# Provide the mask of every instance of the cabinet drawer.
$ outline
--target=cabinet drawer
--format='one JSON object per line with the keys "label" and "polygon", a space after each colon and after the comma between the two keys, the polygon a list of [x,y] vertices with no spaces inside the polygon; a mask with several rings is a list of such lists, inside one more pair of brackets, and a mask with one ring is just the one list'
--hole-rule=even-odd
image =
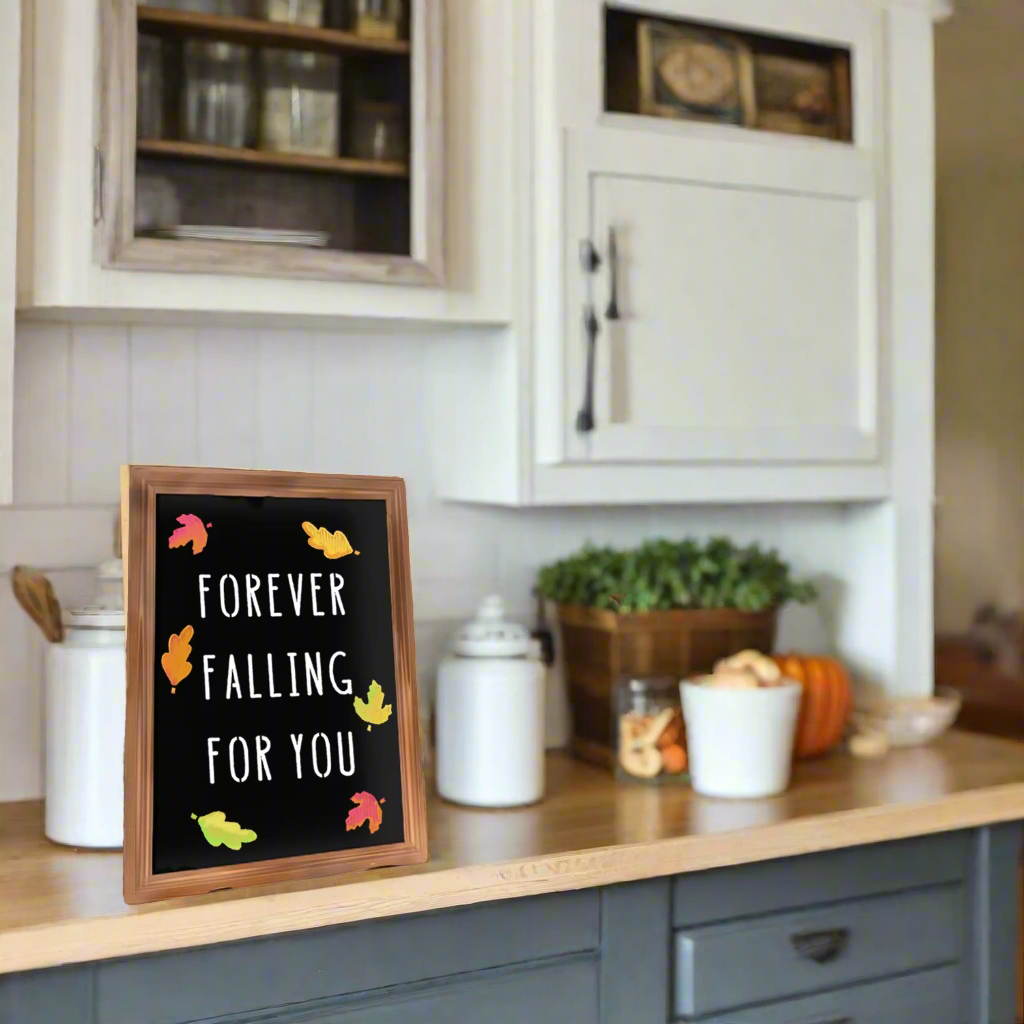
{"label": "cabinet drawer", "polygon": [[673,924],[676,928],[741,917],[940,884],[963,881],[967,874],[969,833],[962,831],[876,844],[679,876],[673,882]]}
{"label": "cabinet drawer", "polygon": [[594,890],[506,901],[455,911],[411,916],[153,956],[101,963],[96,966],[95,999],[97,1024],[139,1024],[138,1006],[146,1006],[146,1024],[168,1024],[340,996],[596,949],[599,944],[599,894]]}
{"label": "cabinet drawer", "polygon": [[395,990],[367,998],[346,999],[272,1009],[257,1015],[248,1014],[217,1019],[216,1024],[443,1024],[555,1024],[594,1024],[598,1019],[598,968],[596,956],[564,963],[487,973],[481,976]]}
{"label": "cabinet drawer", "polygon": [[696,1016],[951,962],[959,957],[962,943],[964,895],[960,885],[948,885],[820,907],[807,910],[678,931],[675,938],[675,1002],[678,1015]]}
{"label": "cabinet drawer", "polygon": [[960,1024],[959,1010],[961,975],[956,967],[948,967],[842,990],[729,1013],[706,1020],[703,1024],[907,1024],[913,1022],[932,1024]]}

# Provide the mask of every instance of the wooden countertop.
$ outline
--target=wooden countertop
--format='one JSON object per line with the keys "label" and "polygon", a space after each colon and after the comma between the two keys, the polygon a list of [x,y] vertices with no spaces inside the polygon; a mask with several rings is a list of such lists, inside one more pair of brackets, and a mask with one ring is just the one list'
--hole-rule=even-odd
{"label": "wooden countertop", "polygon": [[780,797],[759,801],[724,801],[699,798],[688,789],[617,785],[608,774],[557,755],[549,760],[549,798],[535,807],[506,811],[481,811],[454,807],[433,799],[429,808],[431,861],[424,865],[380,870],[313,882],[214,894],[136,907],[123,904],[120,853],[77,852],[51,844],[43,837],[39,802],[0,805],[0,973],[187,947],[494,900],[568,890],[693,871],[1024,818],[1024,745],[954,731],[932,746],[896,751],[880,762],[857,761],[840,754],[798,765],[792,789]]}

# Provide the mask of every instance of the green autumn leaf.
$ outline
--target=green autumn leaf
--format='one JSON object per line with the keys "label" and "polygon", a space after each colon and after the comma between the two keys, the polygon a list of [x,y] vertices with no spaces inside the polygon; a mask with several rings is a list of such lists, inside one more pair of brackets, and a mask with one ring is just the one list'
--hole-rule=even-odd
{"label": "green autumn leaf", "polygon": [[386,722],[392,713],[392,705],[383,705],[383,690],[376,681],[372,681],[368,691],[368,696],[366,702],[356,696],[354,703],[356,713],[363,721],[368,723],[368,731],[375,725],[380,725]]}
{"label": "green autumn leaf", "polygon": [[254,841],[257,837],[255,832],[249,829],[242,829],[237,822],[227,821],[225,813],[221,811],[215,811],[199,817],[193,813],[190,817],[197,821],[207,842],[214,847],[223,845],[235,851],[240,850],[242,844]]}

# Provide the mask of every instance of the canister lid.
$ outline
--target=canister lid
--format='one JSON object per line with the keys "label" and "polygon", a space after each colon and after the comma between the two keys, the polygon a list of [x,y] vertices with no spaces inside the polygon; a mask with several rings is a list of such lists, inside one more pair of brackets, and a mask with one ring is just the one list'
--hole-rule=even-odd
{"label": "canister lid", "polygon": [[75,629],[125,629],[125,616],[123,604],[123,564],[120,558],[104,560],[97,568],[95,592],[88,604],[80,607],[64,610],[63,619],[66,626]]}
{"label": "canister lid", "polygon": [[480,657],[501,658],[524,657],[530,653],[531,637],[525,626],[505,620],[504,600],[499,596],[491,595],[484,599],[480,606],[475,619],[465,624],[457,633],[453,645],[454,654],[464,657]]}
{"label": "canister lid", "polygon": [[86,606],[78,609],[64,610],[63,619],[65,626],[72,629],[123,630],[125,626],[125,614],[123,610],[113,609],[94,606]]}
{"label": "canister lid", "polygon": [[674,691],[678,685],[679,681],[677,677],[669,676],[631,676],[626,678],[625,683],[630,692],[639,694],[644,693],[662,693],[668,691]]}

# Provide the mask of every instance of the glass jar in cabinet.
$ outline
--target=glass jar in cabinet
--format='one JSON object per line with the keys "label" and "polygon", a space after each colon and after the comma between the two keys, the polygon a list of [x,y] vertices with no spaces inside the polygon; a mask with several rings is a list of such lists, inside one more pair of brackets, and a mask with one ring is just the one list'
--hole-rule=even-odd
{"label": "glass jar in cabinet", "polygon": [[365,38],[385,40],[395,40],[401,37],[404,12],[404,0],[352,0],[352,30],[358,35]]}
{"label": "glass jar in cabinet", "polygon": [[613,734],[616,743],[615,756],[616,775],[619,779],[654,784],[687,782],[687,752],[678,681],[667,677],[626,677],[616,687],[613,703]]}
{"label": "glass jar in cabinet", "polygon": [[235,148],[245,147],[250,140],[253,103],[252,53],[248,48],[227,42],[187,40],[184,46],[184,67],[183,118],[185,139],[191,142]]}
{"label": "glass jar in cabinet", "polygon": [[354,104],[352,134],[352,155],[360,159],[381,162],[401,162],[407,158],[406,135],[402,120],[401,108],[396,104],[360,101]]}
{"label": "glass jar in cabinet", "polygon": [[297,51],[268,49],[262,52],[263,97],[261,119],[261,148],[269,151],[329,157],[338,155],[340,62],[336,55]]}
{"label": "glass jar in cabinet", "polygon": [[266,20],[277,22],[302,25],[309,27],[321,27],[324,22],[324,0],[262,0],[258,8],[261,16]]}

